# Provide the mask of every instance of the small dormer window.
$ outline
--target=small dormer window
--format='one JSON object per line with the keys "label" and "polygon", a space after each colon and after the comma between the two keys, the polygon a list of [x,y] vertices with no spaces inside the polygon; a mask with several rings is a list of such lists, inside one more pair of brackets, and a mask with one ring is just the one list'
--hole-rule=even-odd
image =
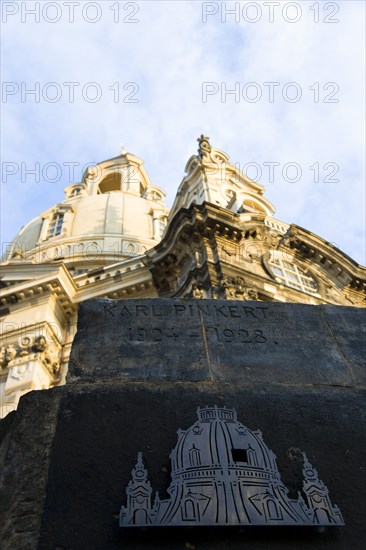
{"label": "small dormer window", "polygon": [[[57,237],[62,236],[62,238],[66,237],[71,225],[72,217],[75,212],[74,207],[70,204],[62,203],[57,205],[42,216],[43,222],[39,238],[39,242],[40,242]],[[71,198],[69,194],[67,198]]]}
{"label": "small dormer window", "polygon": [[154,201],[159,202],[163,200],[163,195],[158,191],[154,189],[153,190],[149,189],[148,189],[144,196],[146,199]]}
{"label": "small dormer window", "polygon": [[63,212],[59,212],[54,214],[50,222],[47,234],[47,238],[55,237],[56,236],[61,234],[61,232],[64,220],[64,214]]}
{"label": "small dormer window", "polygon": [[77,183],[79,184],[74,184],[69,186],[64,190],[66,198],[67,199],[78,197],[82,196],[84,191],[86,191],[86,185],[83,183]]}

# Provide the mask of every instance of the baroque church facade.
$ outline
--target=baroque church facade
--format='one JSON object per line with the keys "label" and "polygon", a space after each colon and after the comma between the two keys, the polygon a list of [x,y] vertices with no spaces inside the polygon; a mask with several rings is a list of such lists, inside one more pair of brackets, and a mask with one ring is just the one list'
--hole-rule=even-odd
{"label": "baroque church facade", "polygon": [[201,135],[198,152],[187,161],[184,176],[171,209],[165,205],[165,191],[151,183],[140,158],[126,152],[86,170],[81,181],[65,188],[65,199],[26,224],[14,239],[2,259],[0,286],[1,345],[0,352],[0,387],[1,417],[16,408],[19,398],[28,391],[44,389],[65,384],[71,346],[77,327],[78,303],[91,298],[127,299],[132,298],[202,298],[286,302],[365,307],[366,269],[322,238],[303,228],[276,220],[274,207],[264,196],[264,187],[243,175],[224,152],[211,146],[208,138]]}

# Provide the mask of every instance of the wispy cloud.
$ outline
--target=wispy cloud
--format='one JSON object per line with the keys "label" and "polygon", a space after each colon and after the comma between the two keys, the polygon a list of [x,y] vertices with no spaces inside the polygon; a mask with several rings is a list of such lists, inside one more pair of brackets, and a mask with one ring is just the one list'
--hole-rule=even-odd
{"label": "wispy cloud", "polygon": [[[244,19],[254,19],[254,11],[245,11],[248,2],[240,2],[239,22],[229,15],[224,23],[223,5],[231,9],[236,2],[119,2],[119,23],[114,22],[116,2],[98,2],[102,17],[95,23],[86,21],[82,10],[88,2],[79,2],[73,24],[68,21],[68,8],[60,1],[61,18],[55,24],[26,15],[21,23],[22,4],[30,8],[35,2],[2,2],[20,9],[2,25],[2,80],[31,88],[38,82],[41,92],[38,104],[30,94],[22,103],[20,91],[2,103],[3,120],[2,161],[21,164],[28,170],[35,164],[79,162],[74,180],[81,178],[81,166],[117,155],[121,141],[132,152],[143,158],[152,181],[166,189],[170,205],[182,177],[186,160],[197,149],[196,138],[202,131],[210,135],[212,144],[230,153],[231,160],[254,172],[253,162],[261,168],[261,183],[265,185],[268,199],[276,205],[279,218],[305,227],[334,243],[359,262],[364,262],[364,140],[364,3],[356,1],[340,2],[295,2],[301,9],[301,18],[295,24],[285,20],[295,16],[294,12],[283,13],[284,1],[276,9],[273,23],[269,22],[268,8],[261,2],[256,2],[262,17],[255,23]],[[63,198],[63,187],[69,184],[68,170],[64,169],[59,182],[35,181],[30,173],[22,183],[20,171],[2,183],[2,242],[9,241],[24,223]],[[203,82],[215,83],[219,92],[202,99]],[[286,174],[288,162],[301,166],[301,179],[293,183],[291,170]],[[61,100],[52,103],[49,99],[58,87],[46,87],[53,81],[61,88]],[[99,101],[92,103],[93,86],[86,86],[95,81],[102,95]],[[68,82],[76,82],[74,103],[70,103]],[[203,23],[202,12],[209,5],[214,13]],[[314,22],[315,13],[309,6],[319,4],[319,23]],[[267,162],[277,162],[272,182]],[[338,164],[339,169],[333,178],[330,163]],[[137,103],[125,102],[134,90]],[[301,98],[296,103],[290,100],[301,90]],[[256,103],[251,101],[256,91],[262,94]],[[127,17],[138,19],[137,23],[122,22]],[[271,82],[275,101],[269,101],[270,86]],[[326,17],[340,20],[334,23],[323,21]],[[239,89],[239,97],[226,92]],[[87,17],[95,16],[91,8]],[[48,18],[56,17],[50,10]],[[285,86],[294,81],[297,86]]]}

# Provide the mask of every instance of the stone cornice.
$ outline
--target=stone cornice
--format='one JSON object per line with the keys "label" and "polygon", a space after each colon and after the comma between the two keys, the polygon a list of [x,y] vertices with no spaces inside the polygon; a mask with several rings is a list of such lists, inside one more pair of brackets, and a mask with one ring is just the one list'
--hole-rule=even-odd
{"label": "stone cornice", "polygon": [[211,237],[216,233],[230,237],[238,241],[242,238],[242,231],[239,226],[240,214],[236,214],[218,206],[205,202],[200,205],[194,203],[188,208],[181,208],[170,221],[164,239],[151,250],[147,251],[146,256],[149,264],[151,260],[166,254],[177,244],[177,238],[188,231],[191,232],[193,226],[196,233],[206,237]]}
{"label": "stone cornice", "polygon": [[[192,204],[189,208],[180,210],[170,221],[166,237],[155,247],[146,253],[146,264],[152,272],[155,283],[163,295],[183,295],[181,289],[188,287],[192,274],[200,265],[198,261],[187,262],[196,253],[203,253],[207,262],[217,266],[217,274],[223,269],[230,273],[236,271],[236,266],[240,271],[251,273],[251,269],[247,270],[245,262],[238,265],[234,262],[226,262],[217,249],[224,241],[228,242],[228,246],[255,246],[260,249],[260,257],[250,260],[258,260],[269,254],[271,250],[283,251],[286,257],[295,257],[300,261],[304,269],[312,270],[319,283],[319,294],[312,296],[306,294],[307,299],[315,303],[352,303],[346,293],[353,293],[357,303],[361,302],[360,292],[364,283],[366,271],[363,267],[358,265],[350,258],[318,236],[295,225],[288,225],[258,213],[248,214],[238,214],[210,203],[200,205]],[[302,291],[290,288],[275,280],[270,270],[266,269],[269,280],[278,290],[278,296],[287,296],[292,301],[301,300]],[[263,286],[266,280],[255,267],[252,271]],[[333,298],[328,292],[334,285]]]}
{"label": "stone cornice", "polygon": [[75,301],[79,303],[86,299],[102,297],[109,297],[114,299],[127,297],[130,295],[134,295],[147,292],[150,296],[153,283],[151,273],[141,262],[131,268],[124,266],[122,262],[113,266],[113,268],[94,270],[94,275],[91,274],[79,288],[75,296]]}
{"label": "stone cornice", "polygon": [[[144,255],[136,258],[125,260],[112,265],[92,270],[73,279],[63,263],[51,266],[50,265],[18,264],[23,269],[17,270],[17,275],[20,281],[1,289],[0,302],[2,307],[16,304],[21,301],[49,293],[57,296],[57,300],[65,311],[72,311],[76,308],[78,303],[86,299],[107,296],[117,298],[125,297],[138,293],[151,295],[154,286],[150,272],[143,263]],[[9,274],[14,272],[14,263],[7,266]]]}
{"label": "stone cornice", "polygon": [[[71,276],[63,263],[57,263],[57,265],[43,265],[25,264],[20,262],[16,267],[16,272],[21,282],[16,282],[10,286],[6,286],[0,290],[0,300],[1,306],[13,305],[21,301],[45,294],[56,295],[58,301],[65,312],[72,313],[75,309],[73,306],[76,286]],[[3,278],[6,278],[6,271],[14,273],[15,268],[14,263],[8,263],[2,271]],[[33,278],[27,278],[31,272]]]}
{"label": "stone cornice", "polygon": [[298,257],[305,260],[309,260],[325,271],[329,273],[335,278],[348,278],[350,287],[360,291],[366,288],[366,268],[358,264],[351,258],[328,242],[311,232],[299,226],[292,224],[287,232],[283,237],[283,245],[295,250]]}

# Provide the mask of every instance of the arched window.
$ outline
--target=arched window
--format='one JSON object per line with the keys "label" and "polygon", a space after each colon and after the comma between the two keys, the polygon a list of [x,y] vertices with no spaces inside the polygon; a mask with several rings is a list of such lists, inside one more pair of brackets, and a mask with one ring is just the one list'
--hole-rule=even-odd
{"label": "arched window", "polygon": [[257,466],[257,457],[255,452],[253,449],[249,448],[247,451],[248,459],[250,465]]}
{"label": "arched window", "polygon": [[192,445],[194,446],[190,449],[189,454],[189,458],[190,466],[199,466],[201,465],[200,450],[196,448],[194,444]]}
{"label": "arched window", "polygon": [[121,191],[121,175],[117,172],[113,172],[104,177],[103,179],[99,184],[99,192],[102,193],[107,193],[115,191]]}
{"label": "arched window", "polygon": [[269,267],[275,278],[282,282],[287,286],[299,290],[308,294],[318,294],[318,286],[314,278],[295,264],[281,259],[277,257],[271,257],[268,262]]}
{"label": "arched window", "polygon": [[193,501],[190,499],[188,500],[186,500],[184,505],[183,518],[185,520],[195,520],[195,509]]}
{"label": "arched window", "polygon": [[267,510],[269,519],[281,519],[276,503],[272,500],[268,500],[267,503]]}

